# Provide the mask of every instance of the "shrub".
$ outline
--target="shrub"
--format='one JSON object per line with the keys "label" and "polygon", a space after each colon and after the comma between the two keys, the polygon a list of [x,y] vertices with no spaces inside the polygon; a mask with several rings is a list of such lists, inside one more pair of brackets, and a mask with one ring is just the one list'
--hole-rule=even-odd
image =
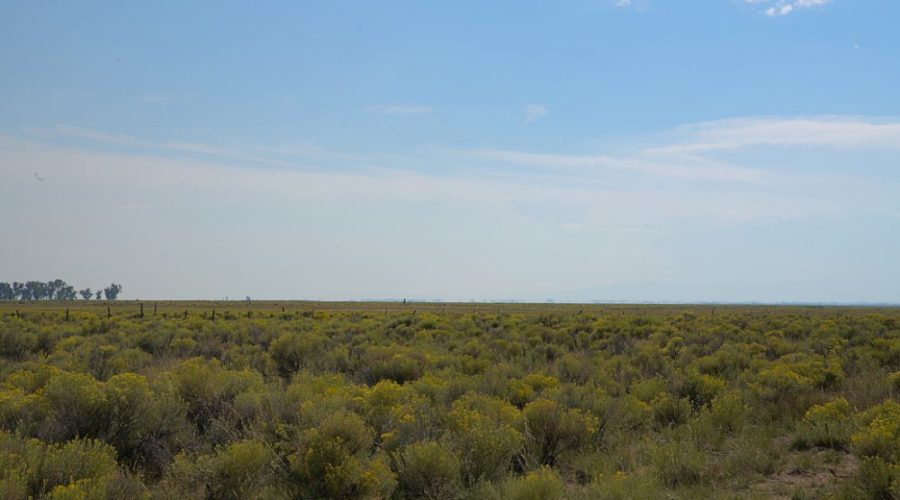
{"label": "shrub", "polygon": [[717,377],[711,375],[696,373],[691,373],[687,378],[681,389],[681,396],[689,399],[694,407],[699,407],[709,405],[717,395],[721,393],[725,387],[725,381]]}
{"label": "shrub", "polygon": [[613,474],[601,476],[591,483],[585,492],[584,499],[625,500],[632,500],[658,498],[665,498],[666,494],[659,484],[652,476],[643,474],[632,474],[618,471]]}
{"label": "shrub", "polygon": [[282,335],[272,342],[269,348],[269,352],[280,375],[286,377],[295,373],[305,366],[311,363],[324,346],[324,339],[318,335],[291,333]]}
{"label": "shrub", "polygon": [[437,442],[424,442],[412,445],[403,450],[398,461],[398,469],[397,473],[400,490],[410,499],[422,498],[438,500],[454,498],[458,487],[459,471],[459,461],[456,455]]}
{"label": "shrub", "polygon": [[661,446],[653,452],[653,461],[656,474],[660,481],[667,485],[674,487],[692,485],[701,481],[706,467],[706,463],[704,455],[696,449],[692,443],[685,441],[671,441]]}
{"label": "shrub", "polygon": [[357,415],[347,412],[332,414],[316,428],[305,431],[299,450],[288,458],[293,486],[301,496],[316,498],[365,498],[390,495],[396,486],[396,480],[383,455],[370,455],[373,433]]}
{"label": "shrub", "polygon": [[811,378],[799,373],[790,366],[783,364],[776,364],[768,368],[761,370],[756,377],[757,384],[753,386],[756,392],[764,398],[769,399],[789,398],[798,393],[813,388],[816,382]]}
{"label": "shrub", "polygon": [[41,433],[51,420],[50,409],[47,399],[40,394],[29,394],[18,388],[14,388],[4,391],[0,391],[0,427],[17,430],[26,435],[35,435]]}
{"label": "shrub", "polygon": [[155,398],[145,377],[131,373],[113,376],[105,383],[103,388],[108,411],[108,427],[104,433],[108,442],[114,446],[124,456],[131,457],[148,433],[152,432],[152,414]]}
{"label": "shrub", "polygon": [[860,455],[868,457],[879,457],[887,462],[896,463],[900,460],[900,404],[893,401],[888,401],[863,413],[861,417],[864,427],[852,436],[853,446]]}
{"label": "shrub", "polygon": [[648,403],[667,392],[666,384],[661,378],[651,378],[638,381],[631,385],[629,393],[642,402]]}
{"label": "shrub", "polygon": [[542,467],[529,473],[523,477],[511,481],[506,485],[504,498],[511,500],[561,500],[565,498],[565,483],[555,471],[548,467]]}
{"label": "shrub", "polygon": [[651,403],[654,419],[658,427],[663,428],[679,425],[685,423],[690,416],[692,411],[691,403],[686,399],[680,398],[676,398],[667,393],[658,397]]}
{"label": "shrub", "polygon": [[77,437],[99,437],[108,427],[108,416],[109,410],[102,384],[89,375],[80,373],[60,372],[49,379],[42,391],[49,406],[51,419],[48,437],[53,440],[63,441]]}
{"label": "shrub", "polygon": [[830,402],[814,406],[807,411],[797,429],[792,444],[795,448],[804,449],[815,446],[838,449],[844,449],[849,445],[850,439],[853,409],[845,398],[838,398]]}
{"label": "shrub", "polygon": [[208,431],[213,420],[230,416],[235,397],[240,393],[261,387],[262,379],[258,373],[245,370],[241,371],[224,370],[218,360],[204,361],[198,357],[184,362],[175,368],[173,376],[178,393],[188,406],[188,416],[201,434]]}
{"label": "shrub", "polygon": [[363,375],[366,382],[371,385],[383,380],[391,380],[399,384],[419,379],[423,375],[425,362],[424,357],[395,348],[385,347],[371,347],[365,352],[363,366]]}
{"label": "shrub", "polygon": [[648,404],[640,400],[630,393],[617,398],[611,406],[610,421],[613,426],[622,430],[629,431],[638,430],[648,425],[651,421],[653,414],[653,408]]}
{"label": "shrub", "polygon": [[24,358],[36,350],[38,346],[38,339],[35,334],[9,326],[0,327],[0,357],[15,360],[19,360]]}
{"label": "shrub", "polygon": [[746,421],[749,408],[743,401],[740,394],[736,392],[729,392],[714,398],[711,403],[711,408],[709,413],[711,422],[718,430],[727,434],[734,434],[742,428]]}
{"label": "shrub", "polygon": [[457,449],[461,456],[461,468],[464,481],[470,485],[482,480],[496,480],[512,466],[512,458],[521,451],[524,441],[524,435],[516,428],[520,421],[519,410],[502,400],[475,395],[462,398],[454,403],[448,422]]}
{"label": "shrub", "polygon": [[362,407],[362,411],[368,424],[372,426],[378,434],[387,432],[391,424],[393,413],[393,408],[408,398],[409,392],[397,383],[391,380],[382,380],[377,383],[366,391],[363,396]]}
{"label": "shrub", "polygon": [[46,445],[36,440],[22,441],[8,434],[0,433],[0,491],[5,499],[40,497],[49,494],[51,498],[92,498],[105,497],[106,486],[118,474],[115,452],[110,446],[98,441],[76,439],[60,445]]}
{"label": "shrub", "polygon": [[577,409],[569,409],[561,408],[559,404],[551,400],[541,399],[528,404],[523,410],[523,416],[525,420],[526,452],[525,459],[528,464],[553,466],[561,454],[570,450],[574,450],[591,442],[594,434],[598,429],[599,423],[596,418]]}
{"label": "shrub", "polygon": [[848,500],[892,500],[900,498],[900,466],[889,464],[880,457],[866,457],[861,460],[859,468],[853,477],[841,489],[839,497]]}
{"label": "shrub", "polygon": [[889,374],[888,379],[891,387],[893,391],[897,391],[900,392],[900,371],[896,371]]}
{"label": "shrub", "polygon": [[208,496],[219,499],[239,499],[248,498],[253,493],[263,488],[271,480],[275,477],[275,453],[264,444],[254,440],[247,440],[231,444],[216,451],[214,455],[202,457],[197,460],[201,470],[207,471],[207,478],[206,483],[209,487]]}

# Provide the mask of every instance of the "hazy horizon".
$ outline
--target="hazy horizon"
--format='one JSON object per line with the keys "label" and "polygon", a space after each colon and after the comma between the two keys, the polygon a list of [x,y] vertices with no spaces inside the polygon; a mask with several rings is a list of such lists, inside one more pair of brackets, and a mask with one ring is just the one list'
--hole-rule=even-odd
{"label": "hazy horizon", "polygon": [[78,288],[123,283],[125,298],[350,300],[420,298],[443,301],[813,303],[900,303],[900,37],[895,28],[900,4],[868,0],[716,0],[689,3],[654,0],[599,0],[565,3],[272,3],[251,6],[232,2],[71,4],[15,1],[0,6],[0,208],[0,282],[62,278]]}

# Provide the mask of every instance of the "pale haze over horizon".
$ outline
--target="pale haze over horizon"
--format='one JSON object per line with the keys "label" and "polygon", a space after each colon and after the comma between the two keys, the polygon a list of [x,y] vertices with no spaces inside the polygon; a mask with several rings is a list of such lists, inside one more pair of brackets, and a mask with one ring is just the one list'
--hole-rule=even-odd
{"label": "pale haze over horizon", "polygon": [[721,302],[900,302],[900,2],[881,0],[601,0],[562,2],[55,2],[10,0],[0,8],[0,281],[63,279],[78,288],[122,283],[127,298],[388,299]]}

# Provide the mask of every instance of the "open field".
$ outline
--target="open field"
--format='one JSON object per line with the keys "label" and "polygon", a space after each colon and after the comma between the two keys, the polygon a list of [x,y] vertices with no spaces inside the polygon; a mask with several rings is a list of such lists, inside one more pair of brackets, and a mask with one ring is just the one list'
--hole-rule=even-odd
{"label": "open field", "polygon": [[0,314],[14,314],[17,309],[23,314],[40,312],[64,314],[66,309],[75,312],[106,316],[108,310],[112,316],[139,316],[143,304],[145,317],[150,317],[155,312],[164,317],[182,316],[186,309],[190,314],[211,315],[212,311],[246,316],[247,311],[263,316],[302,315],[317,312],[365,312],[453,314],[479,313],[490,314],[536,314],[545,312],[559,314],[583,313],[590,315],[667,316],[688,313],[696,315],[714,315],[718,313],[738,313],[795,315],[838,318],[842,317],[881,314],[892,316],[900,314],[900,306],[835,306],[825,305],[664,304],[588,303],[462,302],[345,301],[341,302],[285,300],[241,301],[128,300],[108,301],[101,300],[75,301],[0,301]]}
{"label": "open field", "polygon": [[501,498],[507,499],[597,498],[891,498],[900,495],[900,310],[888,307],[470,303],[89,301],[0,303],[0,498]]}

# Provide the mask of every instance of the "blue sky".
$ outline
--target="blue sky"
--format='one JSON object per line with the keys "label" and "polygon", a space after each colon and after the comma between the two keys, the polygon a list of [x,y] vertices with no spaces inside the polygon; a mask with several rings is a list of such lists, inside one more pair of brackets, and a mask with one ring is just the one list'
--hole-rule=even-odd
{"label": "blue sky", "polygon": [[329,299],[410,298],[451,300],[800,301],[900,302],[900,38],[900,3],[886,0],[597,0],[564,2],[61,2],[7,1],[0,4],[0,206],[0,281],[61,277],[81,287],[121,281],[130,298],[208,298],[233,297]]}

